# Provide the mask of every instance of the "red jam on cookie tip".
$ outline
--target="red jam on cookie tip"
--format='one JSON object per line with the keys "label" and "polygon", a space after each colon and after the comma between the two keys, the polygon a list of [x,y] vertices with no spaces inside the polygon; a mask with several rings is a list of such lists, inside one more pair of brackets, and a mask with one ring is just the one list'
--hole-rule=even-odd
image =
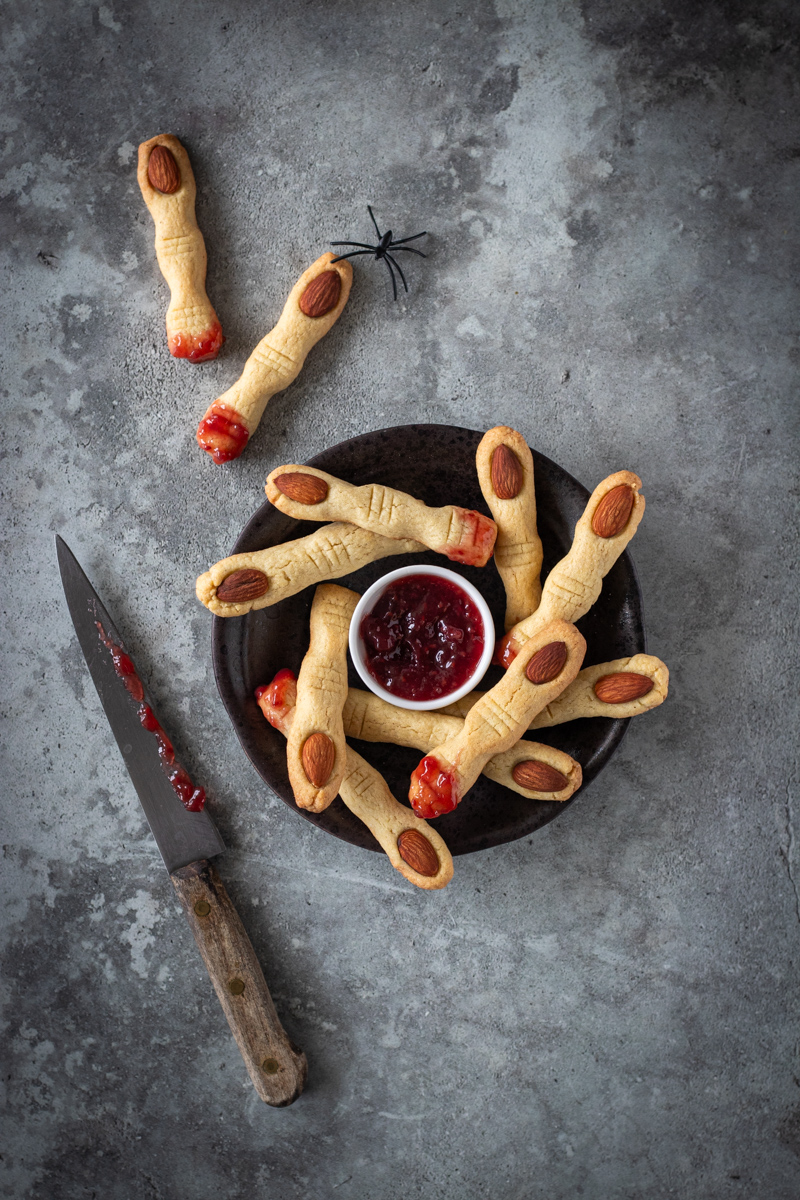
{"label": "red jam on cookie tip", "polygon": [[249,438],[249,433],[238,413],[224,405],[215,402],[199,424],[196,437],[199,446],[210,455],[218,465],[237,458],[245,447]]}
{"label": "red jam on cookie tip", "polygon": [[191,335],[184,333],[178,333],[169,336],[168,341],[169,352],[173,357],[186,359],[193,363],[197,364],[215,359],[225,339],[220,325],[217,321],[210,329],[198,335]]}
{"label": "red jam on cookie tip", "polygon": [[518,648],[513,639],[512,632],[509,632],[502,638],[498,640],[492,660],[494,664],[503,666],[507,670],[518,654]]}
{"label": "red jam on cookie tip", "polygon": [[297,692],[297,676],[289,669],[281,669],[268,685],[262,685],[255,689],[255,698],[266,720],[275,728],[282,732],[287,716],[295,707]]}
{"label": "red jam on cookie tip", "polygon": [[473,566],[484,566],[492,555],[497,534],[497,528],[494,521],[476,511],[461,509],[463,523],[461,539],[458,546],[445,548],[446,556],[454,561]]}
{"label": "red jam on cookie tip", "polygon": [[441,765],[434,756],[429,755],[422,760],[411,776],[411,784],[409,792],[409,800],[416,815],[426,820],[434,818],[454,810],[459,802],[460,798],[457,793],[454,776],[451,771]]}

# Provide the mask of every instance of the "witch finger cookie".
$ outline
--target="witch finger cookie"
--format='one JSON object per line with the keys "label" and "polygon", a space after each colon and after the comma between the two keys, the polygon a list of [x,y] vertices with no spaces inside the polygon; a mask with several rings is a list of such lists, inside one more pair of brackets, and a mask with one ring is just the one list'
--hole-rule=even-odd
{"label": "witch finger cookie", "polygon": [[296,379],[310,350],[330,330],[341,314],[348,300],[352,283],[352,267],[348,261],[336,261],[333,253],[328,252],[319,257],[300,277],[292,289],[277,323],[252,352],[239,379],[208,408],[197,429],[197,443],[220,465],[239,456],[260,422],[270,398],[287,387]]}
{"label": "witch finger cookie", "polygon": [[382,536],[413,539],[457,562],[483,567],[492,555],[497,531],[494,521],[476,511],[453,505],[430,507],[409,494],[378,483],[355,486],[314,467],[288,464],[275,469],[268,475],[265,488],[269,500],[284,513],[298,519],[313,520],[348,521]]}
{"label": "witch finger cookie", "polygon": [[166,316],[166,325],[169,353],[197,364],[216,358],[224,339],[220,322],[206,292],[207,257],[204,239],[197,224],[195,212],[196,184],[188,153],[174,135],[160,134],[139,145],[137,178],[144,200],[155,223],[155,248],[160,269],[170,289],[171,297]]}

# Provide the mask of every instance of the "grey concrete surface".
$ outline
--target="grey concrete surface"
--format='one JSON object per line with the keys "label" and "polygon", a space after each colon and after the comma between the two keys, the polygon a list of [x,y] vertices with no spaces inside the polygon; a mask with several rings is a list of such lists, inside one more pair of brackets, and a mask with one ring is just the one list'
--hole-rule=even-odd
{"label": "grey concrete surface", "polygon": [[[29,2],[3,8],[1,183],[3,235],[3,776],[4,1196],[34,1200],[214,1197],[341,1198],[792,1198],[800,1194],[800,1066],[798,1062],[797,611],[796,289],[798,12],[787,3],[468,0],[300,3]],[[622,466],[641,473],[649,507],[633,549],[645,596],[650,648],[671,666],[673,691],[665,707],[633,723],[615,760],[569,812],[531,839],[460,860],[444,894],[419,895],[379,858],[317,833],[268,792],[242,754],[213,687],[209,615],[193,598],[194,576],[225,553],[262,498],[266,470],[367,430],[415,420],[483,427],[507,422],[589,486]],[[70,542],[130,641],[184,761],[209,788],[211,809],[230,847],[220,866],[260,954],[287,1029],[309,1054],[309,1089],[291,1110],[268,1110],[253,1093],[134,797],[71,631],[54,562],[53,533]],[[235,378],[301,270],[334,239],[368,236],[366,203],[399,235],[430,229],[428,261],[409,261],[410,295],[394,306],[383,264],[357,260],[352,302],[295,384],[276,399],[242,460],[219,469],[194,446],[197,417]],[[198,368],[169,358],[162,327],[167,293],[154,262],[152,225],[135,184],[135,146],[158,131],[174,131],[191,150],[209,256],[209,289],[228,337],[218,361]]]}

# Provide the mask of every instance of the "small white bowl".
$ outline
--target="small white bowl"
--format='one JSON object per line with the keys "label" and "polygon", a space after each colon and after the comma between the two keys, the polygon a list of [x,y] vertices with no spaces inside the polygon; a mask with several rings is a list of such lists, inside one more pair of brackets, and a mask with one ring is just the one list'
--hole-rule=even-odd
{"label": "small white bowl", "polygon": [[[436,566],[419,565],[401,568],[382,576],[363,594],[352,616],[349,631],[349,647],[352,660],[359,675],[366,686],[380,698],[397,707],[414,710],[429,711],[441,708],[460,699],[475,688],[490,665],[495,645],[495,631],[491,613],[483,597],[473,585],[455,572]],[[367,666],[363,640],[360,633],[360,626],[363,618],[371,609],[380,595],[392,581],[416,575],[432,575],[447,580],[463,590],[478,609],[484,626],[484,648],[480,659],[469,679],[460,687],[434,701],[415,701],[403,699],[386,690],[372,675]]]}

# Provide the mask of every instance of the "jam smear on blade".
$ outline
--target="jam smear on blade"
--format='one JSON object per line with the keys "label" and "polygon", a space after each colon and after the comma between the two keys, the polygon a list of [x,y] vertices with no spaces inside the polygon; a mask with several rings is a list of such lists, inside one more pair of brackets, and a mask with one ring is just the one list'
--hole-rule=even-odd
{"label": "jam smear on blade", "polygon": [[187,334],[180,333],[170,336],[168,340],[168,345],[170,353],[173,357],[184,358],[195,364],[215,359],[224,341],[221,325],[217,322],[208,330],[201,334],[192,336]]}
{"label": "jam smear on blade", "polygon": [[411,776],[411,784],[409,792],[409,800],[416,815],[427,820],[434,818],[454,810],[459,802],[453,774],[434,757],[429,755],[422,760]]}
{"label": "jam smear on blade", "polygon": [[118,646],[113,643],[107,636],[100,623],[96,622],[101,641],[111,654],[116,674],[121,679],[132,698],[138,703],[142,702],[144,693],[141,681],[129,656]]}
{"label": "jam smear on blade", "polygon": [[468,681],[475,670],[482,655],[485,639],[484,625],[478,609],[466,592],[450,581],[434,575],[410,575],[390,583],[361,622],[360,629],[368,670],[381,686],[398,698],[411,701],[432,702],[452,693]]}
{"label": "jam smear on blade", "polygon": [[196,437],[199,446],[210,455],[218,465],[237,458],[243,451],[249,438],[249,432],[242,423],[238,413],[224,405],[215,404],[211,408],[208,414],[199,424]]}
{"label": "jam smear on blade", "polygon": [[107,636],[100,622],[95,622],[100,639],[111,655],[116,673],[137,705],[138,716],[143,728],[156,737],[161,765],[174,790],[185,807],[190,811],[202,811],[207,797],[203,788],[195,786],[185,769],[176,761],[172,744],[149,705],[145,704],[143,686],[130,657]]}

